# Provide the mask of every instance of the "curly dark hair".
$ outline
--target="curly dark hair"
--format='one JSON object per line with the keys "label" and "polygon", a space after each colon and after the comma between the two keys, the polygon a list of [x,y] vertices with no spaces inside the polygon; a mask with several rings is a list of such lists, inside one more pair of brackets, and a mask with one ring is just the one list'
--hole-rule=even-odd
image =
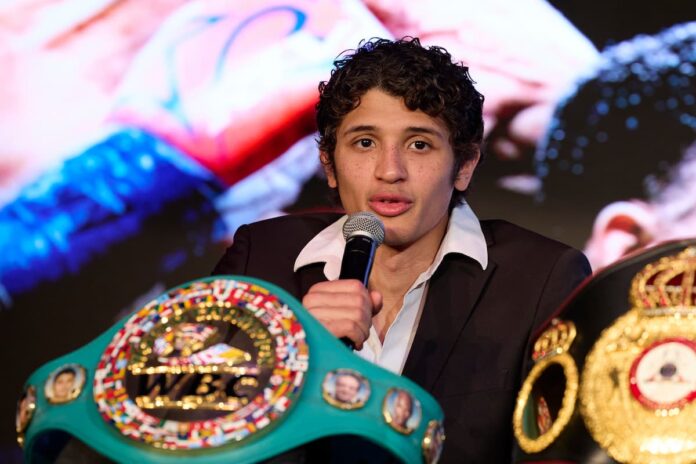
{"label": "curly dark hair", "polygon": [[[337,129],[344,117],[360,104],[360,98],[371,89],[377,88],[393,96],[403,98],[406,107],[413,111],[420,110],[432,117],[441,119],[449,129],[455,160],[452,181],[463,163],[474,158],[479,154],[483,136],[482,108],[484,97],[475,89],[467,67],[452,61],[451,55],[443,48],[435,46],[423,47],[418,38],[406,37],[395,41],[378,38],[362,41],[356,50],[343,53],[335,62],[329,81],[319,83],[319,101],[316,107],[316,115],[319,134],[318,142],[320,150],[328,156],[326,163],[333,169]],[[454,191],[450,207],[462,202],[465,192]]]}

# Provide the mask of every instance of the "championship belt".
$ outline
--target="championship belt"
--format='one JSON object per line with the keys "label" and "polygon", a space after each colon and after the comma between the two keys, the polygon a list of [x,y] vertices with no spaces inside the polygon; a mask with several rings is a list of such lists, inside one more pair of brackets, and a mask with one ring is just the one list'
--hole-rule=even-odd
{"label": "championship belt", "polygon": [[117,462],[199,463],[228,462],[249,463],[267,460],[325,437],[350,435],[378,445],[393,458],[409,463],[437,463],[444,439],[441,408],[431,396],[412,382],[357,357],[319,324],[292,295],[272,284],[253,278],[226,276],[196,280],[170,290],[120,322],[86,346],[40,368],[30,376],[17,408],[17,433],[28,463],[51,459],[50,443],[77,439],[103,457]]}
{"label": "championship belt", "polygon": [[675,464],[696,462],[696,239],[666,244],[633,256],[598,273],[575,293],[559,314],[537,338],[532,356],[534,364],[519,393],[513,419],[513,427],[517,442],[516,462],[549,462],[636,463]]}

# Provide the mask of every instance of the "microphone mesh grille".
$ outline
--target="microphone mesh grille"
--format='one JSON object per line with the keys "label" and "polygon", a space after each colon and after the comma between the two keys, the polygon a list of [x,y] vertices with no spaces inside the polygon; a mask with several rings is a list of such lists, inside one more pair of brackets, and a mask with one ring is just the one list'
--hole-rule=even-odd
{"label": "microphone mesh grille", "polygon": [[350,215],[344,224],[343,229],[343,235],[346,240],[354,234],[359,233],[363,235],[367,234],[374,240],[378,247],[383,242],[385,233],[383,224],[379,218],[374,214],[370,212],[359,212]]}

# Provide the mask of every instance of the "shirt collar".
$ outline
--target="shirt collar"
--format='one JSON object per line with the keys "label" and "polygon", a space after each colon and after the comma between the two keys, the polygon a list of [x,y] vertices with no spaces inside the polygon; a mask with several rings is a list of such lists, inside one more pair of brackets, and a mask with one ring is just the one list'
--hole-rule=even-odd
{"label": "shirt collar", "polygon": [[[446,255],[452,253],[462,254],[476,260],[485,271],[488,263],[487,245],[478,218],[466,202],[452,209],[446,233],[432,265],[418,280],[429,279]],[[345,245],[342,229],[348,216],[344,216],[317,234],[302,250],[294,263],[294,272],[304,266],[315,263],[325,262],[324,273],[328,280],[335,280],[339,276],[342,257]]]}

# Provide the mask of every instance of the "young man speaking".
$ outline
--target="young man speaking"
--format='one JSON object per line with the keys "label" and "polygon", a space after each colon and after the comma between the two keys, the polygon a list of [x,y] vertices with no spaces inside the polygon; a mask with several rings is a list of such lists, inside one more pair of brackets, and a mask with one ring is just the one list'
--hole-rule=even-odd
{"label": "young man speaking", "polygon": [[347,217],[332,213],[288,216],[241,227],[213,273],[255,276],[279,285],[301,299],[304,305],[334,336],[351,339],[359,355],[417,382],[437,399],[445,412],[446,444],[442,462],[509,462],[512,444],[511,419],[516,394],[524,368],[523,361],[534,329],[542,325],[569,293],[591,271],[585,257],[576,250],[503,221],[480,221],[462,199],[481,156],[483,96],[476,91],[464,65],[453,63],[449,52],[439,47],[423,48],[416,38],[393,41],[376,39],[363,43],[357,51],[337,61],[329,81],[321,84],[317,115],[320,151],[330,187],[337,189],[345,213],[374,212],[384,223],[385,240],[377,250],[367,289],[357,280],[338,280],[345,242],[341,229]]}

